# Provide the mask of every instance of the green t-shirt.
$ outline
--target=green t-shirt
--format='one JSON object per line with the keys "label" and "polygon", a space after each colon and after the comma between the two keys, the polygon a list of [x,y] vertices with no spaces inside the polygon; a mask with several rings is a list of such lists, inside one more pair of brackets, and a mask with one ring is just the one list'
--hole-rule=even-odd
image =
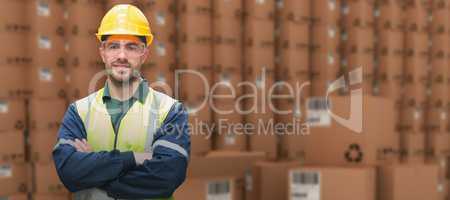
{"label": "green t-shirt", "polygon": [[105,84],[103,98],[102,96],[103,101],[106,105],[106,107],[111,118],[112,125],[114,129],[115,133],[117,133],[119,128],[120,124],[121,121],[128,111],[136,101],[141,101],[139,102],[144,103],[146,99],[147,95],[149,91],[148,88],[148,84],[146,80],[142,80],[139,85],[138,88],[130,99],[122,101],[112,98],[110,95],[109,87],[107,83]]}

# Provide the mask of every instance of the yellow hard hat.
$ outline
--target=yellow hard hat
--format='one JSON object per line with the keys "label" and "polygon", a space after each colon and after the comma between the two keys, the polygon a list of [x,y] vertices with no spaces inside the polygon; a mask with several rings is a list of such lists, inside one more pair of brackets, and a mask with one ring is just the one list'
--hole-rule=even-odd
{"label": "yellow hard hat", "polygon": [[128,4],[119,4],[111,8],[102,19],[100,26],[96,35],[99,40],[102,41],[102,36],[107,35],[127,35],[144,36],[146,39],[147,45],[151,45],[153,38],[148,20],[142,12],[136,7],[132,5]]}

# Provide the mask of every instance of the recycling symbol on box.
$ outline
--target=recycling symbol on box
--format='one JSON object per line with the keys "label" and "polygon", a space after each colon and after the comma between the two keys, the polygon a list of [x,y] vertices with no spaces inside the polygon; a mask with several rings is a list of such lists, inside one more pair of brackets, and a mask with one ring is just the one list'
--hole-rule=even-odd
{"label": "recycling symbol on box", "polygon": [[345,159],[349,162],[354,163],[358,163],[362,161],[363,159],[363,153],[360,147],[360,145],[353,143],[354,144],[350,144],[348,149],[346,150],[345,155]]}

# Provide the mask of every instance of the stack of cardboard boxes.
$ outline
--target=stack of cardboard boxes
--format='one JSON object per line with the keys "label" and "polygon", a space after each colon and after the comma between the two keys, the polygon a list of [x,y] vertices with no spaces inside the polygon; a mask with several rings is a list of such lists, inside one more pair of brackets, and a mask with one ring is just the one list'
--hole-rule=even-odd
{"label": "stack of cardboard boxes", "polygon": [[215,124],[219,124],[224,125],[217,128],[214,145],[216,149],[221,150],[245,151],[247,147],[247,138],[245,134],[240,134],[232,131],[231,126],[242,122],[243,117],[239,111],[242,110],[242,102],[237,100],[243,93],[243,88],[238,84],[242,82],[242,75],[241,71],[243,56],[242,58],[243,8],[243,0],[226,1],[220,0],[218,1],[212,1],[213,15],[212,19],[213,45],[213,58],[214,82],[211,88],[212,106],[214,120]]}
{"label": "stack of cardboard boxes", "polygon": [[100,46],[95,36],[99,24],[104,12],[104,6],[101,0],[77,0],[75,1],[67,1],[66,6],[65,16],[67,19],[65,25],[66,34],[67,66],[67,79],[68,83],[67,92],[67,97],[68,101],[72,102],[88,95],[98,89],[98,86],[103,86],[105,76],[103,63],[98,51]]}
{"label": "stack of cardboard boxes", "polygon": [[211,110],[207,104],[209,96],[208,97],[209,86],[212,81],[212,57],[211,6],[211,2],[207,0],[199,1],[183,1],[178,3],[177,8],[179,22],[178,32],[177,32],[179,55],[176,76],[176,85],[175,90],[179,91],[179,97],[183,102],[190,115],[190,124],[200,125],[191,127],[191,137],[192,155],[205,155],[212,147],[210,126],[212,125]]}
{"label": "stack of cardboard boxes", "polygon": [[165,93],[171,96],[175,95],[174,86],[174,77],[175,79],[174,71],[176,64],[176,59],[175,55],[176,49],[176,25],[175,21],[176,17],[175,13],[176,9],[176,5],[174,0],[162,1],[153,0],[151,1],[142,1],[142,10],[146,16],[150,21],[153,35],[154,33],[154,38],[147,63],[143,65],[141,73],[151,84],[151,87],[157,90]]}
{"label": "stack of cardboard boxes", "polygon": [[0,134],[4,137],[0,145],[0,197],[16,200],[70,199],[68,192],[58,179],[51,155],[60,123],[68,104],[103,86],[105,78],[104,65],[98,53],[99,43],[95,37],[102,15],[116,3],[130,3],[139,7],[149,19],[154,37],[149,60],[142,68],[142,74],[153,88],[180,99],[190,114],[191,154],[187,179],[174,195],[176,199],[231,199],[235,200],[304,199],[344,199],[415,200],[430,199],[443,200],[448,198],[449,176],[448,84],[449,34],[449,3],[444,0],[425,1],[367,0],[160,0],[32,0],[5,1],[0,11],[7,14],[0,19],[0,39],[7,48],[0,48]]}
{"label": "stack of cardboard boxes", "polygon": [[25,109],[26,111],[24,94],[26,93],[26,81],[24,77],[25,70],[30,59],[25,55],[27,35],[30,29],[26,22],[26,17],[22,14],[25,9],[26,1],[7,1],[1,6],[0,11],[4,14],[0,21],[0,40],[5,47],[0,48],[0,111],[0,136],[4,138],[0,141],[0,186],[0,198],[23,199],[27,199],[27,193],[31,188],[28,182],[29,166],[26,162],[25,157],[25,126],[26,122]]}
{"label": "stack of cardboard boxes", "polygon": [[[28,118],[27,129],[27,139],[30,143],[29,154],[29,161],[32,167],[31,182],[33,186],[31,192],[34,199],[45,199],[45,196],[59,196],[59,199],[67,199],[69,195],[68,192],[59,180],[51,156],[52,144],[55,144],[57,131],[67,105],[66,99],[66,82],[65,77],[67,64],[66,60],[65,39],[66,33],[65,26],[65,4],[61,1],[51,0],[43,1],[28,1],[26,7],[26,12],[28,16],[27,21],[30,27],[30,32],[28,36],[27,50],[27,54],[31,59],[26,74],[28,74],[28,86],[31,92],[31,96],[27,100],[27,114]],[[47,111],[51,108],[52,112]]]}
{"label": "stack of cardboard boxes", "polygon": [[248,96],[243,101],[244,121],[252,128],[248,128],[249,142],[248,150],[265,152],[268,158],[274,160],[278,156],[277,147],[277,135],[270,129],[265,129],[273,123],[274,114],[271,108],[271,87],[273,86],[275,77],[275,0],[269,0],[265,1],[243,1],[244,9],[244,42],[243,46],[244,52],[243,69],[243,79],[250,84],[244,87],[244,96]]}

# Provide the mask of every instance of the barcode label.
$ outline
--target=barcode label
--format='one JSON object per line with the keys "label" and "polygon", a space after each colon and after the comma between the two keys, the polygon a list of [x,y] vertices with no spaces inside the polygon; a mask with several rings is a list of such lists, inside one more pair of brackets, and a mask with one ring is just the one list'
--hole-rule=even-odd
{"label": "barcode label", "polygon": [[12,167],[9,165],[0,165],[0,178],[8,178],[12,177]]}
{"label": "barcode label", "polygon": [[231,184],[229,180],[225,180],[221,181],[212,181],[208,183],[207,188],[207,200],[231,200]]}
{"label": "barcode label", "polygon": [[0,101],[0,113],[4,114],[8,113],[9,109],[9,106],[7,102],[5,101]]}
{"label": "barcode label", "polygon": [[159,42],[156,46],[156,51],[159,57],[160,56],[165,56],[166,54],[166,48],[164,44],[164,43]]}
{"label": "barcode label", "polygon": [[292,171],[290,174],[290,199],[293,200],[320,200],[320,174],[319,172],[311,171]]}
{"label": "barcode label", "polygon": [[38,47],[41,49],[51,49],[52,45],[50,38],[49,38],[46,36],[40,36],[38,39]]}
{"label": "barcode label", "polygon": [[336,9],[336,0],[329,0],[328,3],[329,10],[333,11],[334,10]]}
{"label": "barcode label", "polygon": [[319,97],[315,97],[317,98],[312,98],[308,99],[307,104],[307,115],[306,119],[309,125],[312,126],[330,126],[331,124],[331,117],[328,112],[328,109],[330,109],[330,105],[329,100],[328,102],[326,98]]}
{"label": "barcode label", "polygon": [[157,25],[164,26],[166,23],[166,17],[164,12],[160,11],[156,13],[156,21]]}
{"label": "barcode label", "polygon": [[41,68],[39,71],[39,80],[48,82],[52,81],[52,76],[53,78],[52,71],[48,68]]}
{"label": "barcode label", "polygon": [[227,134],[225,137],[225,144],[228,145],[235,145],[236,143],[236,135],[232,134]]}
{"label": "barcode label", "polygon": [[50,16],[50,10],[49,6],[46,2],[42,1],[38,1],[37,4],[37,14],[40,16],[46,16],[44,17]]}

